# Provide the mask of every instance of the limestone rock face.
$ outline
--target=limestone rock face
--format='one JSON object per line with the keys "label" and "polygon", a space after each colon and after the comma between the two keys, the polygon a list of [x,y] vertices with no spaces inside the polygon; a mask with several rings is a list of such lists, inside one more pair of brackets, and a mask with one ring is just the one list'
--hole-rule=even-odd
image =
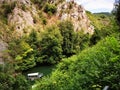
{"label": "limestone rock face", "polygon": [[30,0],[1,0],[0,3],[7,4],[9,5],[10,3],[10,5],[15,4],[14,8],[13,8],[12,12],[7,15],[8,16],[7,20],[8,18],[7,22],[8,20],[8,25],[12,27],[13,27],[14,30],[16,34],[19,34],[17,35],[22,36],[24,32],[25,33],[29,33],[31,30],[31,28],[33,28],[35,23],[34,20],[34,16],[38,15],[37,14],[37,11],[33,4],[32,4]]}
{"label": "limestone rock face", "polygon": [[[0,0],[0,3],[9,3],[7,4],[15,3],[15,6],[11,13],[8,14],[8,25],[14,28],[15,32],[15,33],[17,32],[21,37],[23,34],[24,33],[29,33],[31,30],[30,29],[35,27],[35,20],[37,16],[39,19],[38,11],[35,6],[34,3],[33,3],[29,0]],[[71,20],[74,26],[74,31],[83,31],[86,35],[86,33],[93,34],[94,32],[94,28],[90,23],[90,21],[87,16],[85,10],[82,6],[77,4],[77,3],[73,1],[75,0],[70,0],[69,2],[65,0],[44,0],[47,2],[51,4],[55,4],[57,7],[57,14],[53,16],[57,17],[58,18],[54,21],[56,21],[55,24],[59,18],[59,20],[66,20],[68,19]]]}
{"label": "limestone rock face", "polygon": [[[9,15],[8,20],[10,26],[14,26],[14,28],[17,32],[19,32],[20,34],[23,34],[23,29],[24,29],[30,26],[30,27],[33,27],[34,24],[32,15],[30,11],[24,11],[21,9],[17,7],[14,8],[13,13]],[[28,30],[27,32],[29,32]],[[29,30],[29,29],[28,29]]]}
{"label": "limestone rock face", "polygon": [[90,23],[90,21],[87,16],[84,8],[80,5],[79,5],[73,1],[69,1],[71,2],[65,2],[59,5],[58,8],[57,15],[60,19],[61,20],[67,20],[68,19],[72,21],[74,26],[74,30],[76,31],[80,31],[81,29],[86,35],[86,33],[93,34],[94,32],[94,28]]}
{"label": "limestone rock face", "polygon": [[0,3],[7,3],[18,2],[22,4],[31,4],[30,0],[0,0]]}

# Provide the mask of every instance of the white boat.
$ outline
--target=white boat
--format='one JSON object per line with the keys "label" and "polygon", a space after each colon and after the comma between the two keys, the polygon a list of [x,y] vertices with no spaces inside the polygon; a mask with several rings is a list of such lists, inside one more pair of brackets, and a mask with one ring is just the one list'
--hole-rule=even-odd
{"label": "white boat", "polygon": [[43,73],[35,72],[37,73],[31,73],[27,74],[28,79],[32,80],[32,81],[36,79],[41,78],[43,75]]}

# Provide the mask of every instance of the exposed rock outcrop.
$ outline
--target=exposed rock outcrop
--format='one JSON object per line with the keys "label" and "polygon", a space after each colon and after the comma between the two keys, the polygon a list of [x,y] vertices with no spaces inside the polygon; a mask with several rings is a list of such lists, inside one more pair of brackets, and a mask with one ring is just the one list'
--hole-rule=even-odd
{"label": "exposed rock outcrop", "polygon": [[18,35],[21,36],[24,34],[22,33],[28,33],[32,30],[30,29],[33,28],[35,23],[34,21],[34,17],[38,16],[37,15],[37,11],[33,4],[32,4],[30,0],[2,0],[0,3],[11,5],[14,4],[12,8],[14,9],[10,11],[13,11],[6,16],[8,16],[8,20],[6,21],[8,21],[8,25],[12,27],[13,27],[13,28]]}
{"label": "exposed rock outcrop", "polygon": [[0,3],[7,3],[18,2],[22,4],[25,4],[30,5],[31,4],[30,0],[0,0]]}
{"label": "exposed rock outcrop", "polygon": [[84,8],[80,5],[79,5],[75,2],[73,1],[75,0],[70,0],[72,1],[61,3],[63,4],[58,5],[58,9],[57,14],[59,16],[60,20],[64,20],[69,19],[73,22],[75,32],[76,31],[80,31],[81,30],[85,33],[93,34],[94,32],[94,28],[90,23],[90,21],[87,16]]}
{"label": "exposed rock outcrop", "polygon": [[[36,23],[34,18],[37,17],[39,18],[38,12],[34,5],[33,4],[30,0],[1,0],[0,2],[3,3],[13,3],[14,1],[15,5],[15,6],[11,13],[8,16],[8,25],[9,25],[14,28],[14,30],[18,33],[19,33],[20,36],[24,34],[22,33],[28,33],[32,30],[30,29],[35,27],[35,23]],[[87,16],[85,10],[82,6],[77,4],[77,3],[73,1],[75,0],[69,0],[71,1],[67,2],[64,0],[46,0],[47,2],[51,4],[55,4],[57,7],[57,15],[56,13],[55,17],[58,17],[55,23],[56,23],[58,19],[63,20],[65,20],[70,19],[72,22],[74,26],[74,31],[83,31],[86,35],[86,33],[93,34],[94,32],[94,28],[90,23],[90,21]],[[49,20],[48,21],[49,23]]]}
{"label": "exposed rock outcrop", "polygon": [[[24,11],[21,9],[17,7],[15,7],[13,11],[13,13],[8,16],[8,21],[10,26],[14,26],[14,29],[18,32],[20,32],[18,33],[22,35],[24,31],[23,30],[28,27],[30,27],[28,26],[33,27],[34,23],[32,15],[30,11]],[[27,32],[29,32],[29,28],[28,28]]]}

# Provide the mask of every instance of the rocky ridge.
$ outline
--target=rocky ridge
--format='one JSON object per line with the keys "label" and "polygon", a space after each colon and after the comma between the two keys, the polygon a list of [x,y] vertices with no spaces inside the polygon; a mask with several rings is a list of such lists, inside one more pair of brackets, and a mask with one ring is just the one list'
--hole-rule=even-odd
{"label": "rocky ridge", "polygon": [[94,32],[94,28],[90,23],[90,21],[87,16],[86,13],[85,9],[80,5],[79,5],[75,2],[73,1],[75,0],[72,0],[68,2],[65,2],[59,5],[58,7],[57,16],[59,16],[60,20],[65,20],[70,19],[73,23],[75,32],[76,31],[81,31],[82,30],[86,35],[86,33],[93,34]]}
{"label": "rocky ridge", "polygon": [[[31,28],[35,28],[36,21],[35,23],[34,17],[39,17],[37,8],[35,6],[30,0],[1,0],[0,4],[1,3],[11,3],[15,2],[15,6],[11,13],[8,16],[8,25],[12,26],[17,33],[19,33],[20,37],[23,33],[29,33]],[[87,16],[85,10],[82,6],[77,4],[77,3],[73,1],[75,0],[65,1],[61,1],[61,2],[62,3],[58,3],[61,0],[49,0],[48,2],[51,4],[55,4],[57,3],[57,13],[56,13],[55,17],[57,17],[55,21],[60,20],[65,20],[70,19],[72,22],[74,26],[74,31],[83,31],[86,35],[86,33],[93,34],[94,32],[94,28],[90,23],[90,21]]]}

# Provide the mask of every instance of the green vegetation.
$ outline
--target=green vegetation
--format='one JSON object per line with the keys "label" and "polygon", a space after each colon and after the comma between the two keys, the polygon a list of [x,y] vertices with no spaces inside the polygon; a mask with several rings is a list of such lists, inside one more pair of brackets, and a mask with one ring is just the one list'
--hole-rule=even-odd
{"label": "green vegetation", "polygon": [[[3,41],[8,43],[8,49],[2,53],[4,54],[3,61],[5,61],[3,65],[0,65],[0,90],[17,90],[31,90],[31,84],[29,80],[21,74],[25,74],[35,72],[41,72],[45,75],[41,80],[41,78],[35,81],[35,86],[32,90],[103,90],[104,86],[109,86],[109,90],[120,90],[120,40],[119,27],[118,25],[120,21],[119,18],[119,7],[117,7],[115,13],[118,23],[115,20],[115,16],[107,13],[103,13],[93,14],[87,11],[88,16],[91,21],[91,24],[95,27],[95,31],[93,35],[85,34],[81,31],[75,32],[73,24],[70,20],[60,21],[54,21],[54,19],[59,18],[52,15],[57,12],[57,5],[62,2],[66,0],[31,0],[34,5],[38,10],[38,16],[33,16],[35,27],[29,34],[23,34],[21,37],[17,37],[16,32],[13,28],[8,25],[7,17],[12,11],[16,5],[23,10],[27,12],[31,7],[30,8],[23,4],[19,5],[15,2],[13,3],[0,5],[0,39]],[[70,2],[69,9],[71,10],[73,6]],[[52,71],[52,68],[57,65],[56,69]],[[52,18],[48,18],[50,14]],[[56,24],[51,23],[53,22]],[[1,51],[0,54],[1,55]]]}
{"label": "green vegetation", "polygon": [[39,62],[40,62],[53,63],[51,64],[57,63],[61,60],[62,56],[62,41],[63,43],[62,37],[58,28],[54,27],[49,27],[47,31],[48,32],[43,33],[42,40],[40,42],[41,50],[39,54],[40,57],[41,55]]}
{"label": "green vegetation", "polygon": [[93,14],[88,11],[87,10],[87,14],[89,18],[92,22],[90,23],[95,27],[95,31],[93,35],[90,40],[91,40],[91,46],[93,44],[94,45],[95,44],[100,40],[105,38],[106,37],[111,35],[112,34],[119,32],[118,28],[119,30],[119,28],[116,22],[115,17],[114,15],[110,14],[99,13],[97,14]]}
{"label": "green vegetation", "polygon": [[54,4],[50,4],[48,2],[45,6],[44,11],[45,12],[49,14],[50,15],[56,13],[57,9],[57,8]]}
{"label": "green vegetation", "polygon": [[[4,14],[4,15],[6,18],[8,14],[13,12],[11,11],[15,8],[16,2],[11,3],[7,4],[9,3],[3,3],[0,7],[0,8],[4,9],[0,11],[0,12],[3,11],[2,14]],[[3,12],[4,12],[5,13],[3,13]]]}
{"label": "green vegetation", "polygon": [[63,21],[59,24],[60,32],[61,30],[61,34],[63,37],[63,41],[62,48],[64,57],[70,57],[70,56],[79,52],[81,51],[79,50],[83,50],[83,49],[88,47],[89,45],[87,44],[91,41],[88,40],[90,39],[88,34],[83,34],[83,32],[76,32],[78,33],[74,32],[74,28],[72,23],[69,21]]}
{"label": "green vegetation", "polygon": [[47,1],[48,0],[31,0],[35,5],[36,3],[40,10],[43,6],[44,8],[44,6]]}
{"label": "green vegetation", "polygon": [[76,54],[86,48],[89,47],[90,41],[90,37],[88,34],[84,34],[81,32],[77,32],[79,33],[74,32],[73,26],[71,22],[69,21],[62,21],[64,22],[60,22],[58,26],[52,26],[47,28],[44,32],[38,33],[34,30],[28,35],[30,36],[23,37],[19,39],[16,39],[10,42],[9,45],[9,52],[13,59],[14,60],[15,70],[19,71],[23,71],[31,68],[37,65],[42,64],[55,64],[60,62],[62,58],[67,57],[69,57],[75,54]]}
{"label": "green vegetation", "polygon": [[13,65],[10,61],[9,63],[7,59],[7,63],[6,61],[4,65],[0,65],[0,90],[16,90],[17,87],[17,90],[30,90],[31,89],[30,84],[30,83],[23,75],[19,73],[15,73],[13,66]]}
{"label": "green vegetation", "polygon": [[75,53],[74,47],[75,49],[75,42],[74,44],[75,38],[75,34],[72,23],[68,21],[64,21],[60,23],[59,26],[61,33],[61,34],[63,37],[63,42],[62,47],[63,51],[63,55],[68,56],[68,57]]}
{"label": "green vegetation", "polygon": [[23,73],[26,77],[28,73],[39,72],[39,73],[43,73],[44,76],[50,75],[56,67],[57,66],[51,65],[40,65],[42,66],[37,66],[32,68],[28,70],[23,72]]}
{"label": "green vegetation", "polygon": [[24,70],[25,70],[30,68],[34,66],[35,66],[35,60],[32,54],[33,50],[29,45],[29,44],[22,40],[17,40],[15,41],[10,43],[9,47],[11,56],[14,58],[15,66],[15,70],[21,70],[19,71]]}
{"label": "green vegetation", "polygon": [[17,90],[30,90],[31,86],[30,88],[30,84],[28,80],[26,80],[26,78],[22,75],[17,75],[16,77],[12,77],[14,76],[7,74],[9,73],[5,74],[7,73],[1,73],[0,71],[0,89],[3,90],[16,90],[17,87]]}
{"label": "green vegetation", "polygon": [[57,5],[65,1],[66,0],[30,0],[39,7],[39,9],[43,8],[46,4],[47,3],[49,3]]}
{"label": "green vegetation", "polygon": [[120,83],[119,79],[120,59],[119,55],[120,53],[120,47],[119,42],[116,38],[112,37],[107,37],[107,38],[101,41],[95,46],[91,48],[85,50],[80,53],[79,55],[73,56],[71,58],[65,59],[60,63],[59,63],[57,68],[52,74],[50,77],[46,77],[36,84],[38,86],[32,90],[93,90],[98,88],[101,90],[106,86],[108,85],[111,90],[119,90],[120,87],[119,83]]}

